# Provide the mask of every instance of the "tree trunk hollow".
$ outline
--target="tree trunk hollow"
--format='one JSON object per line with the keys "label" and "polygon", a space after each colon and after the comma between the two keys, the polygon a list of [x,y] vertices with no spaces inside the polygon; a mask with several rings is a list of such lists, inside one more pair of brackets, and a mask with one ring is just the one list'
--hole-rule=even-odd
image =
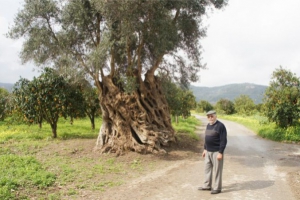
{"label": "tree trunk hollow", "polygon": [[171,124],[171,120],[168,106],[157,77],[150,78],[146,76],[145,80],[139,82],[139,88],[131,94],[127,94],[114,85],[109,77],[104,77],[105,79],[102,83],[102,93],[100,97],[100,104],[102,111],[103,122],[102,123],[97,141],[96,148],[102,152],[111,152],[119,154],[129,150],[141,153],[150,153],[165,152],[164,147],[175,141],[175,132]]}

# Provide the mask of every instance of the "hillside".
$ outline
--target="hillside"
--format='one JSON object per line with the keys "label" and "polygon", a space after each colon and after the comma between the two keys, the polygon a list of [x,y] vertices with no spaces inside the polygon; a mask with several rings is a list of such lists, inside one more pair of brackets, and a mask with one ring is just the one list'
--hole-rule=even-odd
{"label": "hillside", "polygon": [[[228,99],[232,101],[237,97],[238,97],[243,94],[243,95],[247,95],[257,104],[262,102],[263,95],[267,86],[259,85],[248,83],[245,83],[241,84],[231,84],[222,86],[214,87],[202,87],[190,85],[190,90],[194,93],[197,102],[201,100],[206,100],[212,104],[214,104],[219,100],[222,98]],[[13,85],[14,84],[8,83],[0,83],[0,87],[4,88],[10,92],[11,92]]]}
{"label": "hillside", "polygon": [[201,100],[205,100],[211,103],[211,104],[215,104],[216,102],[222,98],[228,99],[232,101],[241,95],[248,95],[254,102],[256,104],[262,103],[263,96],[267,86],[259,85],[248,83],[245,83],[241,84],[231,84],[222,86],[214,87],[202,87],[190,85],[190,90],[194,93],[197,102]]}
{"label": "hillside", "polygon": [[8,83],[1,83],[0,81],[0,88],[3,88],[10,92],[11,92],[14,84]]}

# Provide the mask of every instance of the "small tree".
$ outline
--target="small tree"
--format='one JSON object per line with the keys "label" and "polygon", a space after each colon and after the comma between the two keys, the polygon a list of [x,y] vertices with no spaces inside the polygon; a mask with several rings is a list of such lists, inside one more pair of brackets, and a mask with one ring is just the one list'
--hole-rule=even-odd
{"label": "small tree", "polygon": [[234,103],[231,101],[227,99],[220,99],[216,104],[216,110],[218,110],[218,112],[223,113],[229,115],[234,113],[235,111],[234,107]]}
{"label": "small tree", "polygon": [[169,79],[165,77],[166,78],[161,78],[162,80],[162,85],[163,91],[166,97],[167,102],[170,109],[171,115],[175,117],[176,119],[176,123],[178,123],[178,116],[182,116],[185,118],[191,115],[190,110],[195,107],[196,101],[195,102],[195,97],[192,92],[181,88],[175,83],[174,83]]}
{"label": "small tree", "polygon": [[235,98],[234,102],[234,106],[235,110],[238,114],[246,115],[250,115],[254,113],[255,111],[255,104],[254,102],[249,96],[245,95],[240,95],[239,97]]}
{"label": "small tree", "polygon": [[9,93],[6,89],[2,88],[0,88],[0,121],[3,121],[6,115],[6,111],[7,99],[9,95]]}
{"label": "small tree", "polygon": [[191,91],[187,90],[180,90],[180,105],[181,103],[180,112],[180,116],[181,114],[183,118],[187,118],[187,117],[191,116],[190,110],[191,111],[195,106],[196,102],[194,94]]}
{"label": "small tree", "polygon": [[66,107],[67,116],[70,117],[70,123],[72,126],[74,119],[75,118],[82,118],[86,116],[85,111],[85,99],[83,95],[83,88],[81,84],[69,84],[69,82],[68,81],[68,85],[69,89],[65,92],[65,94],[67,98],[65,109]]}
{"label": "small tree", "polygon": [[280,65],[280,68],[275,70],[272,75],[272,80],[271,78],[270,85],[265,92],[264,101],[264,113],[270,121],[274,122],[280,127],[286,127],[295,125],[297,123],[300,116],[300,80],[295,74],[288,70],[284,69]]}
{"label": "small tree", "polygon": [[[62,76],[57,75],[53,69],[49,68],[45,68],[44,72],[37,78],[35,78],[31,81],[21,78],[16,84],[14,88],[13,92],[15,96],[15,101],[16,109],[20,111],[24,117],[25,121],[31,124],[34,123],[38,123],[41,129],[43,120],[46,120],[50,124],[52,131],[53,138],[57,138],[57,124],[58,120],[61,116],[66,118],[73,109],[71,108],[72,104],[72,98],[74,98],[74,93],[71,88],[66,82]],[[81,102],[76,102],[79,104]]]}
{"label": "small tree", "polygon": [[83,92],[84,102],[84,109],[86,114],[89,118],[91,123],[91,127],[94,131],[95,127],[95,117],[99,115],[101,112],[100,108],[98,95],[97,90],[96,88],[92,88],[92,87],[90,84],[87,88],[86,86]]}
{"label": "small tree", "polygon": [[205,100],[202,100],[198,102],[197,105],[196,111],[200,113],[203,112],[208,112],[208,111],[213,109],[213,107],[209,102]]}

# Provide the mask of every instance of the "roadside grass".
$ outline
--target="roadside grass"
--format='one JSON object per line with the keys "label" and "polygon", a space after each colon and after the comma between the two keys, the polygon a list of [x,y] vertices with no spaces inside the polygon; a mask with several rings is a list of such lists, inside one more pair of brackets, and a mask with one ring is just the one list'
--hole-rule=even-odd
{"label": "roadside grass", "polygon": [[201,124],[200,120],[197,119],[193,116],[191,116],[185,119],[181,117],[179,117],[178,124],[176,124],[174,118],[172,121],[172,125],[175,130],[179,136],[179,138],[180,138],[182,134],[186,135],[192,139],[199,141],[199,136],[197,135],[195,131],[197,126]]}
{"label": "roadside grass", "polygon": [[272,123],[268,122],[267,118],[259,115],[248,116],[232,115],[220,115],[219,117],[223,119],[227,119],[228,120],[237,122],[252,130],[260,136],[271,140],[283,142],[300,142],[300,126],[297,126],[285,128],[281,128],[277,127],[275,123]]}
{"label": "roadside grass", "polygon": [[[46,122],[40,130],[36,124],[31,126],[20,124],[12,125],[8,125],[4,122],[0,122],[0,199],[6,200],[25,199],[47,199],[51,200],[79,198],[83,191],[90,192],[100,193],[110,188],[124,184],[128,179],[140,176],[146,171],[152,171],[160,165],[156,161],[144,159],[143,155],[134,154],[134,156],[124,158],[113,155],[105,154],[99,154],[93,150],[101,123],[100,117],[96,121],[97,129],[92,131],[89,119],[75,120],[72,126],[68,120],[63,119],[59,120],[57,132],[59,137],[53,140],[50,126]],[[173,123],[174,129],[181,138],[188,137],[194,140],[199,139],[195,132],[196,127],[200,121],[193,117],[186,119],[180,118],[178,125]]]}

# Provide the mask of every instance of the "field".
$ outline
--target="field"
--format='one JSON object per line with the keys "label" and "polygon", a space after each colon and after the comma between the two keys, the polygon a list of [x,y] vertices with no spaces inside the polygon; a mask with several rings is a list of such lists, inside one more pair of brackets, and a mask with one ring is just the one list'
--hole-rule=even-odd
{"label": "field", "polygon": [[7,125],[5,121],[0,124],[0,191],[0,199],[79,199],[93,195],[100,196],[105,191],[126,183],[127,181],[143,175],[148,172],[164,167],[171,160],[179,160],[184,158],[193,157],[201,151],[199,138],[195,133],[196,126],[200,123],[193,116],[186,120],[180,119],[179,124],[173,124],[176,131],[177,143],[167,148],[168,154],[164,155],[143,155],[132,152],[128,152],[121,156],[117,157],[112,154],[101,154],[94,149],[101,121],[100,117],[96,123],[99,126],[95,130],[91,130],[89,119],[75,120],[73,126],[66,120],[61,120],[58,125],[58,139],[52,139],[50,125],[44,124],[41,130],[37,126],[17,125]]}

